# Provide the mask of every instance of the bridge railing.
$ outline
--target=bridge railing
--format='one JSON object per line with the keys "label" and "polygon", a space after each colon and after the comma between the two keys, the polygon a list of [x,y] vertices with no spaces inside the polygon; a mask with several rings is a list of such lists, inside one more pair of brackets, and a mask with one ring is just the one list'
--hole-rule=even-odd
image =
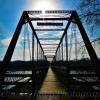
{"label": "bridge railing", "polygon": [[[93,95],[95,96],[92,98],[97,98],[99,97],[100,89],[95,89],[94,86],[98,87],[100,80],[100,72],[98,71],[100,63],[99,59],[98,59],[96,54],[89,39],[85,30],[76,12],[72,12],[72,14],[65,29],[62,37],[59,44],[54,57],[52,63],[52,68],[57,75],[59,79],[64,85],[69,94],[72,98],[72,100],[81,96],[79,95],[86,93],[85,98],[89,97],[90,98],[92,97],[90,96],[94,94],[92,93],[97,93],[97,95]],[[69,26],[69,25],[74,22],[74,24],[76,24],[79,30],[81,36],[83,40],[84,46],[86,47],[87,51],[88,55],[89,53],[90,60],[88,59],[84,59],[78,60],[76,59],[72,61],[69,61],[69,55],[70,55],[68,51],[68,46],[69,48],[68,42],[68,38],[67,34]],[[91,95],[88,95],[89,92]],[[65,49],[65,54],[64,52]],[[76,57],[77,59],[77,54]],[[65,44],[64,42],[65,40]],[[95,79],[94,77],[95,75]]]}

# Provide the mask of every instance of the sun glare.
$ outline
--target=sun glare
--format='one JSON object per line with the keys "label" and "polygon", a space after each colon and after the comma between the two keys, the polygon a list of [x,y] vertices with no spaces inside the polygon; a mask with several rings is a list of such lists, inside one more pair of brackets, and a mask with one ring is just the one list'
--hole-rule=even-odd
{"label": "sun glare", "polygon": [[57,7],[57,3],[56,0],[55,1],[53,0],[38,0],[31,2],[29,9],[30,8],[32,10],[42,10],[43,13],[45,13],[45,10],[55,10],[59,7]]}

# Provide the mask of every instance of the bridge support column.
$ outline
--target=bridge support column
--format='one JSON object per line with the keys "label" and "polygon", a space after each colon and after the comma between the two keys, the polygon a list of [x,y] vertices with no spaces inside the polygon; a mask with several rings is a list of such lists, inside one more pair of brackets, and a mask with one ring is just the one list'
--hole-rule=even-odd
{"label": "bridge support column", "polygon": [[63,39],[62,41],[61,47],[62,49],[62,62],[63,60]]}
{"label": "bridge support column", "polygon": [[68,56],[68,42],[67,33],[66,31],[65,38],[66,50],[66,78],[67,84],[66,82],[67,90],[68,92],[69,90],[70,85],[69,87],[70,84],[70,81],[69,72],[70,74],[69,69]]}
{"label": "bridge support column", "polygon": [[37,62],[38,60],[38,40],[37,42]]}
{"label": "bridge support column", "polygon": [[32,61],[34,61],[34,32],[32,35]]}

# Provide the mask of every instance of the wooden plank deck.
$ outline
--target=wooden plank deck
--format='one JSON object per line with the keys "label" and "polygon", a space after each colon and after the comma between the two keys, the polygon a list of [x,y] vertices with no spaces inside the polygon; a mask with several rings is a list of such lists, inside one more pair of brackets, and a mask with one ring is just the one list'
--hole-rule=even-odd
{"label": "wooden plank deck", "polygon": [[37,99],[35,100],[70,100],[68,94],[65,90],[63,86],[59,81],[57,77],[50,67],[49,68],[48,72],[41,87],[39,93],[38,91]]}
{"label": "wooden plank deck", "polygon": [[53,72],[51,68],[49,68],[48,72],[45,78],[43,83],[39,92],[39,94],[66,94],[66,92],[64,88],[63,89],[63,84],[62,86],[58,79],[54,72]]}

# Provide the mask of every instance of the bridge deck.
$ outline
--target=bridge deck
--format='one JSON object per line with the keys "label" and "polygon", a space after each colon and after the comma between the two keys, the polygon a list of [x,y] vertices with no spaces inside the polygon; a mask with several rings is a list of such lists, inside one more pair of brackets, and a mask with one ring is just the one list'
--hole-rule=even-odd
{"label": "bridge deck", "polygon": [[41,100],[39,99],[44,100],[50,100],[48,99],[53,100],[70,100],[68,94],[65,90],[63,86],[59,81],[57,77],[50,67],[49,68],[48,72],[44,80],[40,90],[39,92],[36,100]]}
{"label": "bridge deck", "polygon": [[64,87],[63,86],[59,81],[57,77],[54,72],[53,72],[51,68],[49,68],[48,72],[45,78],[43,83],[39,92],[41,95],[41,93],[44,94],[44,93],[49,94],[65,94],[66,93]]}

